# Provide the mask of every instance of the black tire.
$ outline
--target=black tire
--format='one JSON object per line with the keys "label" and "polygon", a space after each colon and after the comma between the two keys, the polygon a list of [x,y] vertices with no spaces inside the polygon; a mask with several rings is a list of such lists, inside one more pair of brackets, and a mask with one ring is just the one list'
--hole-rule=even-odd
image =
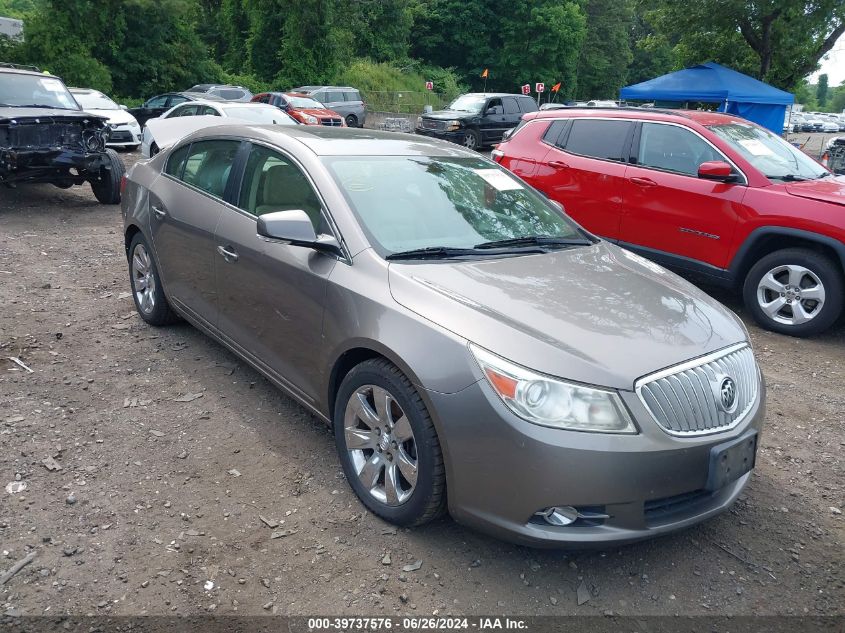
{"label": "black tire", "polygon": [[346,115],[345,121],[347,126],[353,128],[360,126],[358,122],[357,116],[353,114]]}
{"label": "black tire", "polygon": [[[179,317],[172,309],[165,295],[156,263],[148,244],[141,233],[136,233],[131,242],[128,253],[128,259],[131,290],[136,309],[143,320],[152,325],[157,326],[169,325],[180,321]],[[133,263],[133,259],[140,254],[139,247],[148,255],[149,269],[154,285],[151,308],[142,305],[139,295],[141,289]]]}
{"label": "black tire", "polygon": [[[431,418],[421,398],[407,377],[396,366],[384,359],[372,359],[362,363],[351,370],[343,380],[338,391],[334,413],[334,428],[337,451],[347,480],[363,504],[373,513],[389,522],[402,526],[416,526],[429,522],[442,515],[446,509],[446,476],[441,447]],[[345,428],[345,411],[351,397],[361,388],[369,385],[376,386],[388,391],[409,421],[413,436],[417,467],[416,482],[407,500],[398,505],[390,505],[375,498],[364,485],[358,475],[347,447]]]}
{"label": "black tire", "polygon": [[121,180],[125,172],[125,167],[121,159],[113,149],[105,149],[106,160],[106,164],[101,170],[99,180],[94,180],[90,181],[92,190],[97,200],[103,204],[119,204],[121,197],[120,186]]}
{"label": "black tire", "polygon": [[153,142],[150,147],[150,156],[151,158],[158,154],[160,150],[159,149],[157,145]]}
{"label": "black tire", "polygon": [[[820,333],[832,326],[842,314],[845,288],[842,269],[828,257],[811,250],[800,248],[789,248],[774,252],[760,259],[748,272],[743,287],[743,301],[753,317],[763,328],[783,334],[799,337],[809,337]],[[803,323],[782,323],[776,318],[789,318],[788,314],[794,314],[791,303],[773,316],[765,311],[759,303],[778,299],[776,291],[768,289],[760,290],[760,284],[769,272],[785,266],[801,267],[809,272],[802,277],[797,291],[799,299],[802,292],[813,288],[813,276],[819,281],[824,291],[824,302],[819,306],[818,302],[805,297],[796,302],[801,304],[802,311],[813,316]],[[783,270],[775,275],[775,280],[788,284],[789,270]],[[786,290],[780,297],[790,301],[795,289],[790,285],[791,290]]]}
{"label": "black tire", "polygon": [[481,138],[479,133],[474,130],[468,129],[465,133],[463,145],[466,149],[477,151],[481,148]]}

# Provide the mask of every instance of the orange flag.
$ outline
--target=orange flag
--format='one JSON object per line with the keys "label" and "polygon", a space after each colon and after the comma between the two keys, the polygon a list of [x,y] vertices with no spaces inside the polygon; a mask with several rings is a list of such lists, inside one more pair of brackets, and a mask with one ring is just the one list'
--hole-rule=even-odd
{"label": "orange flag", "polygon": [[486,67],[481,75],[482,78],[487,78],[488,76],[488,70]]}
{"label": "orange flag", "polygon": [[561,86],[561,82],[559,82],[557,83],[551,87],[551,92],[558,92]]}

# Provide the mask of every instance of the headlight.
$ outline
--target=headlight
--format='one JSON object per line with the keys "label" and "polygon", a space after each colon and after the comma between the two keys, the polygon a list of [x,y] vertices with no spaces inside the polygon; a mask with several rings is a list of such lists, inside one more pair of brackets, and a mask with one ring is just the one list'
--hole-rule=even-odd
{"label": "headlight", "polygon": [[447,131],[452,131],[460,129],[461,125],[460,121],[456,120],[451,120],[446,122],[446,127]]}
{"label": "headlight", "polygon": [[614,391],[571,383],[535,372],[517,365],[470,343],[470,349],[489,383],[509,409],[527,421],[547,427],[593,432],[635,434],[637,430],[618,394]]}
{"label": "headlight", "polygon": [[303,114],[303,118],[307,124],[314,125],[318,124],[318,119],[315,117],[311,115],[305,114]]}

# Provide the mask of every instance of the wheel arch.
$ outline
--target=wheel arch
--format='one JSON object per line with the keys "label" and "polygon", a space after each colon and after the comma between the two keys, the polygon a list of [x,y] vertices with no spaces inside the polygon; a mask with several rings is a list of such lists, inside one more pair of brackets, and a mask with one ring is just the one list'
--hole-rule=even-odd
{"label": "wheel arch", "polygon": [[845,276],[845,243],[828,236],[809,231],[784,227],[761,227],[752,231],[738,250],[730,266],[731,277],[737,285],[741,285],[752,266],[763,257],[779,250],[787,248],[805,248],[826,256],[839,265],[840,272]]}
{"label": "wheel arch", "polygon": [[132,241],[137,234],[142,233],[141,228],[135,224],[130,224],[125,228],[124,235],[124,244],[125,252],[128,259],[129,253],[129,249],[131,245]]}

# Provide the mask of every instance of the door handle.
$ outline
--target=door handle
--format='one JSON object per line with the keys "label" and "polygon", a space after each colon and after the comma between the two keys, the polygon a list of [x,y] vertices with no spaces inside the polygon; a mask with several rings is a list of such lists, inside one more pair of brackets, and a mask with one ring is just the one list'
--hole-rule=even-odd
{"label": "door handle", "polygon": [[644,187],[650,187],[658,185],[656,182],[648,178],[640,177],[632,177],[629,179],[631,183]]}
{"label": "door handle", "polygon": [[155,205],[151,205],[151,210],[157,219],[161,220],[165,217],[166,211],[163,207],[159,207]]}
{"label": "door handle", "polygon": [[221,245],[222,246],[217,246],[217,251],[227,262],[232,261],[237,261],[239,256],[234,250],[227,250],[232,248],[230,245],[228,248]]}
{"label": "door handle", "polygon": [[552,167],[556,169],[565,169],[569,167],[570,166],[566,163],[562,161],[556,160],[552,160],[547,163],[550,167]]}

